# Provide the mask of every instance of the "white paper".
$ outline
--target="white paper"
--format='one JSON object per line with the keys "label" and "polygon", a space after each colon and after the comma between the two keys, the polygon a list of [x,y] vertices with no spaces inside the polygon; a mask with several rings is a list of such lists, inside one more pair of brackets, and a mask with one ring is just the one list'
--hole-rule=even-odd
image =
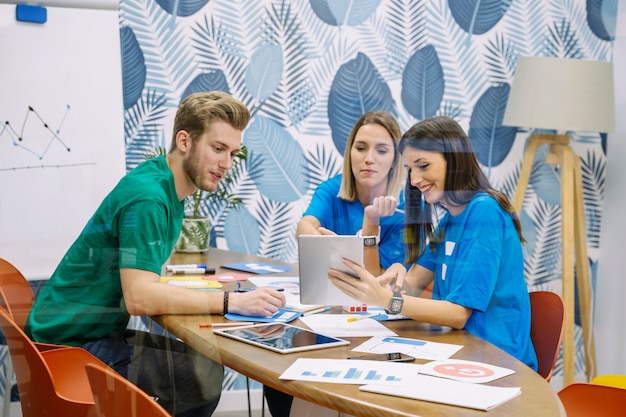
{"label": "white paper", "polygon": [[285,293],[294,294],[300,294],[299,276],[270,276],[256,275],[246,278],[257,287],[271,286],[275,286],[283,288]]}
{"label": "white paper", "polygon": [[272,286],[280,287],[284,289],[284,295],[286,299],[286,304],[283,309],[306,312],[317,308],[324,307],[323,305],[313,305],[300,303],[300,291],[299,276],[251,276],[247,279],[257,287]]}
{"label": "white paper", "polygon": [[457,380],[462,382],[477,383],[487,383],[515,373],[513,370],[485,363],[466,360],[450,359],[439,361],[432,361],[422,366],[419,373],[433,376]]}
{"label": "white paper", "polygon": [[409,384],[402,384],[397,386],[373,384],[359,387],[361,391],[371,392],[414,399],[482,410],[489,410],[521,394],[521,387],[499,387],[476,384],[468,384],[463,382],[423,375],[419,375]]}
{"label": "white paper", "polygon": [[[307,326],[319,333],[337,337],[351,337],[374,336],[398,336],[396,334],[381,323],[371,318],[367,318],[363,319],[363,316],[358,314],[318,314],[314,315],[299,317]],[[347,321],[351,318],[362,318],[354,321]]]}
{"label": "white paper", "polygon": [[381,361],[337,359],[298,358],[280,377],[280,379],[335,383],[342,384],[368,384],[374,382],[378,384],[387,384],[395,386],[406,384],[412,385],[418,374],[421,365],[415,364],[400,363]]}
{"label": "white paper", "polygon": [[447,359],[460,350],[464,346],[458,345],[433,342],[423,340],[397,337],[377,337],[372,338],[351,350],[359,352],[384,353],[401,352],[419,359],[436,360],[442,360]]}

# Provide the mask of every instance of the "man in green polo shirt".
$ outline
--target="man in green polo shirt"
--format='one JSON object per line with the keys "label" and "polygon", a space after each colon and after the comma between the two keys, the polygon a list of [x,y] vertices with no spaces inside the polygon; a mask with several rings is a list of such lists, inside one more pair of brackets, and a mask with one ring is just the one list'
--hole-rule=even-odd
{"label": "man in green polo shirt", "polygon": [[158,400],[168,411],[177,416],[210,416],[219,402],[223,378],[223,367],[174,339],[144,332],[127,330],[130,315],[193,314],[232,312],[247,315],[270,316],[285,304],[284,294],[267,288],[245,293],[202,292],[160,283],[161,268],[169,257],[180,232],[184,213],[184,199],[198,189],[213,191],[232,165],[233,159],[240,151],[242,132],[250,120],[250,113],[242,103],[224,92],[204,92],[190,95],[183,100],[175,117],[172,143],[168,154],[142,163],[124,177],[104,200],[71,247],[36,300],[27,323],[26,331],[35,341],[83,347]]}

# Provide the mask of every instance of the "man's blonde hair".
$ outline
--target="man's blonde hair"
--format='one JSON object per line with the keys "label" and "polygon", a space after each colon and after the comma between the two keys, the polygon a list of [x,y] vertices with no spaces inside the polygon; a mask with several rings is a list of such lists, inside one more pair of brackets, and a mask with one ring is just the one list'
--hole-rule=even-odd
{"label": "man's blonde hair", "polygon": [[250,118],[250,112],[244,104],[227,93],[220,91],[213,91],[209,92],[200,92],[191,94],[182,101],[177,111],[174,122],[173,134],[170,152],[176,149],[176,137],[177,133],[183,130],[189,134],[192,141],[210,129],[211,123],[215,120],[221,120],[227,123],[234,128],[240,130],[244,130],[248,125]]}

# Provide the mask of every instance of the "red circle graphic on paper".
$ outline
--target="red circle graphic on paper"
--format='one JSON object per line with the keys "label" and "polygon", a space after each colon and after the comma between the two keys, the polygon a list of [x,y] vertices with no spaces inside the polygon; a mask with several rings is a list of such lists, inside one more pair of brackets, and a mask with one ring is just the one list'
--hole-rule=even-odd
{"label": "red circle graphic on paper", "polygon": [[443,364],[433,366],[433,370],[441,374],[453,377],[476,378],[481,378],[493,376],[496,373],[491,369],[485,366],[463,363],[455,364]]}

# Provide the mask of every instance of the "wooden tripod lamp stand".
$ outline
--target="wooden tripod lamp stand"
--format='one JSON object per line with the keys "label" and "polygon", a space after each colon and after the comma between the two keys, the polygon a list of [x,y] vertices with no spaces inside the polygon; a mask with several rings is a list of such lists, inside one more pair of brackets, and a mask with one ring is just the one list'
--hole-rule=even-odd
{"label": "wooden tripod lamp stand", "polygon": [[[504,125],[532,128],[560,132],[610,132],[614,130],[614,96],[612,63],[571,59],[532,57],[519,57],[503,121]],[[589,270],[581,166],[580,158],[572,151],[569,134],[538,133],[531,136],[527,143],[513,203],[515,210],[520,214],[537,149],[546,143],[550,148],[545,162],[559,166],[561,185],[562,294],[566,308],[563,346],[564,384],[574,383],[575,340],[574,336],[575,296],[577,291],[583,338],[587,381],[595,376],[596,370],[592,309],[593,301]],[[577,273],[577,289],[575,283],[574,272],[575,266]]]}

